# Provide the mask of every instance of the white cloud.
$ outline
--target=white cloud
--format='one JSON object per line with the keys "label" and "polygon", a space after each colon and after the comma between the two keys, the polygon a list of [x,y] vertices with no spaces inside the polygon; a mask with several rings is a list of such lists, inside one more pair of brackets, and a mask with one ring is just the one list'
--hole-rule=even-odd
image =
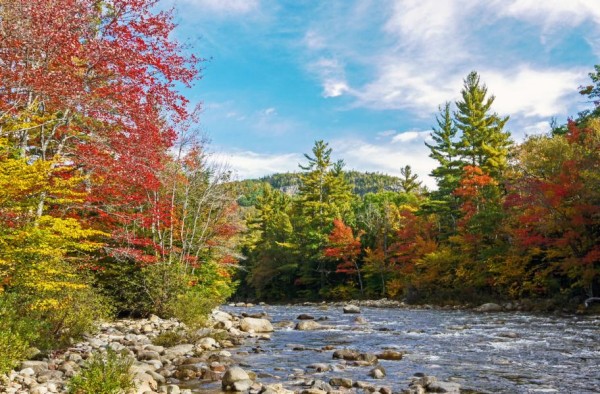
{"label": "white cloud", "polygon": [[263,114],[267,116],[276,115],[277,113],[275,108],[273,107],[269,107],[271,108],[265,108],[267,109],[263,110]]}
{"label": "white cloud", "polygon": [[181,2],[192,5],[200,11],[231,15],[238,14],[246,14],[257,10],[260,6],[260,0],[180,0]]}
{"label": "white cloud", "polygon": [[405,131],[394,136],[391,141],[394,143],[401,142],[408,142],[416,140],[425,141],[430,135],[430,131]]}
{"label": "white cloud", "polygon": [[344,66],[340,61],[334,58],[321,58],[310,64],[309,68],[311,72],[319,77],[322,81],[323,90],[321,95],[326,98],[340,96],[349,90],[345,75]]}
{"label": "white cloud", "polygon": [[495,8],[499,14],[509,16],[535,24],[542,25],[547,28],[558,28],[561,26],[577,26],[587,20],[590,20],[596,23],[600,23],[600,8],[597,0],[522,0],[502,1],[496,0],[494,3]]}
{"label": "white cloud", "polygon": [[[400,169],[409,164],[414,172],[419,175],[419,179],[427,186],[431,188],[435,188],[435,180],[428,175],[437,163],[428,157],[430,151],[424,144],[424,140],[430,133],[423,131],[412,131],[409,138],[404,141],[395,138],[375,144],[358,138],[334,140],[330,143],[337,157],[343,157],[348,169],[354,169],[362,171],[380,172],[400,177]],[[400,136],[408,132],[396,135]]]}
{"label": "white cloud", "polygon": [[382,137],[387,137],[395,135],[398,132],[395,130],[386,130],[377,133],[377,136]]}
{"label": "white cloud", "polygon": [[499,71],[493,70],[482,72],[482,78],[488,87],[488,91],[493,93],[496,97],[493,108],[501,114],[520,115],[527,117],[549,117],[559,114],[566,114],[570,105],[577,99],[577,86],[581,85],[587,78],[587,72],[581,69],[577,70],[559,69],[533,69],[528,66],[524,66],[514,71],[508,70]]}
{"label": "white cloud", "polygon": [[307,48],[311,50],[318,50],[322,49],[326,47],[325,40],[323,36],[314,30],[308,30],[304,37],[304,43]]}
{"label": "white cloud", "polygon": [[300,154],[295,153],[279,154],[267,154],[257,153],[250,151],[238,151],[236,152],[226,152],[222,153],[222,159],[234,172],[238,176],[242,179],[257,178],[274,173],[287,172],[298,171],[298,165],[304,157]]}

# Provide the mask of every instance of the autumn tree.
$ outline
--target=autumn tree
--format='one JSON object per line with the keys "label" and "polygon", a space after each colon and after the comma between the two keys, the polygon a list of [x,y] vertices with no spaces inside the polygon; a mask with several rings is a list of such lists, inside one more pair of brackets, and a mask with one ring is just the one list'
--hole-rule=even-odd
{"label": "autumn tree", "polygon": [[333,228],[328,237],[328,242],[324,252],[325,257],[330,258],[338,262],[335,272],[347,275],[356,275],[358,280],[361,297],[363,294],[363,283],[360,268],[357,261],[361,251],[361,246],[360,237],[355,237],[352,228],[346,225],[339,219],[335,219],[333,223]]}

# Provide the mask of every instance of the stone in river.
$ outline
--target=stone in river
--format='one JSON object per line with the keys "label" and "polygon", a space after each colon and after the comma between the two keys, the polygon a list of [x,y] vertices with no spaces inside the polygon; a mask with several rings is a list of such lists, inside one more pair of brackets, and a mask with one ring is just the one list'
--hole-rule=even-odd
{"label": "stone in river", "polygon": [[378,365],[369,372],[369,376],[370,376],[376,379],[383,379],[386,375],[385,369],[380,365]]}
{"label": "stone in river", "polygon": [[351,304],[349,304],[343,307],[343,313],[360,313],[360,309],[358,306]]}
{"label": "stone in river", "polygon": [[251,331],[256,333],[267,332],[273,332],[273,327],[270,321],[263,319],[247,317],[240,320],[240,328],[242,331],[249,332]]}
{"label": "stone in river", "polygon": [[299,322],[298,322],[295,327],[296,330],[315,330],[323,328],[324,327],[320,324],[312,320],[303,320]]}
{"label": "stone in river", "polygon": [[299,320],[314,320],[315,318],[313,316],[306,314],[301,314],[296,318]]}
{"label": "stone in river", "polygon": [[[248,388],[250,387],[251,383],[249,375],[246,371],[239,367],[234,366],[228,369],[223,376],[222,381],[222,388],[225,390],[232,389],[235,382],[250,381]],[[237,391],[243,391],[242,389]]]}
{"label": "stone in river", "polygon": [[375,356],[379,359],[386,360],[401,360],[403,356],[403,353],[398,351],[391,350],[387,349],[389,350],[385,350],[381,353]]}
{"label": "stone in river", "polygon": [[475,310],[479,312],[497,312],[502,311],[502,307],[500,305],[493,303],[487,303],[483,304],[477,308]]}

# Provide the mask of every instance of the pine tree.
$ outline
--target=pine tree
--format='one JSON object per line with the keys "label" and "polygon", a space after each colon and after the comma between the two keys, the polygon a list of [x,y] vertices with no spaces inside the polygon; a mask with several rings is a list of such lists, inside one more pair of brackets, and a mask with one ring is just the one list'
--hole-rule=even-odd
{"label": "pine tree", "polygon": [[438,189],[432,192],[427,205],[423,207],[425,211],[438,214],[440,233],[445,236],[455,232],[457,219],[456,214],[459,204],[457,198],[453,193],[457,187],[461,178],[462,168],[462,164],[458,156],[458,151],[456,138],[458,131],[451,113],[451,102],[446,102],[443,107],[439,106],[439,113],[436,117],[437,128],[433,127],[430,135],[435,144],[424,143],[431,151],[429,156],[438,162],[438,167],[434,168],[430,175],[436,179]]}
{"label": "pine tree", "polygon": [[422,181],[418,181],[418,175],[412,172],[412,169],[410,165],[406,165],[405,167],[401,168],[400,172],[401,174],[400,182],[399,186],[401,191],[408,194],[415,192],[417,192],[422,185]]}
{"label": "pine tree", "polygon": [[327,277],[334,269],[330,270],[322,256],[322,252],[328,240],[328,235],[332,228],[334,219],[342,219],[350,211],[352,198],[351,187],[347,181],[342,170],[343,162],[332,163],[331,154],[332,150],[325,141],[320,140],[315,142],[312,152],[313,156],[305,154],[308,164],[299,166],[305,172],[300,175],[300,182],[299,193],[294,212],[294,222],[302,255],[307,259],[302,268],[302,276],[299,282],[306,287],[305,296],[313,296],[317,286],[323,291],[327,283]]}
{"label": "pine tree", "polygon": [[470,165],[479,167],[490,175],[496,177],[506,168],[508,151],[511,144],[510,133],[503,130],[509,117],[500,118],[496,113],[490,113],[495,97],[492,95],[487,98],[487,88],[485,84],[481,84],[479,75],[473,70],[464,81],[464,86],[461,92],[462,100],[456,102],[457,110],[454,115],[456,128],[463,133],[457,145],[458,153],[465,165]]}

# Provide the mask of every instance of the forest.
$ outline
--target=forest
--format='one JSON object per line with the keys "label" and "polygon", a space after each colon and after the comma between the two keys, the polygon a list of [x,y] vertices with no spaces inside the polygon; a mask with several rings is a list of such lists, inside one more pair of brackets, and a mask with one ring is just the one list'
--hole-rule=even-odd
{"label": "forest", "polygon": [[242,248],[243,259],[237,277],[240,283],[237,295],[243,298],[275,300],[376,298],[385,297],[414,302],[458,303],[518,299],[547,299],[554,305],[575,306],[599,293],[600,255],[600,67],[590,74],[592,85],[580,87],[580,93],[593,103],[593,108],[543,134],[530,135],[521,143],[515,143],[505,126],[509,117],[500,117],[493,109],[494,98],[475,71],[466,76],[458,101],[441,105],[432,122],[431,142],[426,144],[438,166],[431,172],[438,189],[428,191],[409,166],[402,168],[400,177],[344,171],[343,160],[332,161],[332,150],[325,141],[317,141],[296,174],[277,174],[254,181],[242,181],[240,201],[247,226]]}
{"label": "forest", "polygon": [[481,299],[553,298],[560,305],[578,303],[600,292],[600,66],[590,73],[591,84],[580,88],[591,108],[545,134],[529,136],[522,144],[513,142],[505,126],[508,119],[493,112],[494,97],[475,71],[466,76],[458,102],[443,104],[433,117],[431,156],[439,165],[431,172],[438,185],[436,190],[427,190],[407,165],[399,178],[344,170],[344,161],[334,161],[327,141],[317,141],[295,175],[268,177],[259,181],[234,181],[229,170],[209,161],[206,146],[194,130],[200,114],[182,92],[200,79],[201,60],[169,37],[175,27],[171,12],[155,12],[152,0],[60,0],[44,2],[5,0],[0,7],[0,373],[8,370],[33,347],[44,350],[65,346],[91,329],[97,320],[114,316],[147,316],[176,317],[190,326],[202,321],[207,312],[234,294],[239,299],[279,301],[389,297],[414,302],[469,302]]}

